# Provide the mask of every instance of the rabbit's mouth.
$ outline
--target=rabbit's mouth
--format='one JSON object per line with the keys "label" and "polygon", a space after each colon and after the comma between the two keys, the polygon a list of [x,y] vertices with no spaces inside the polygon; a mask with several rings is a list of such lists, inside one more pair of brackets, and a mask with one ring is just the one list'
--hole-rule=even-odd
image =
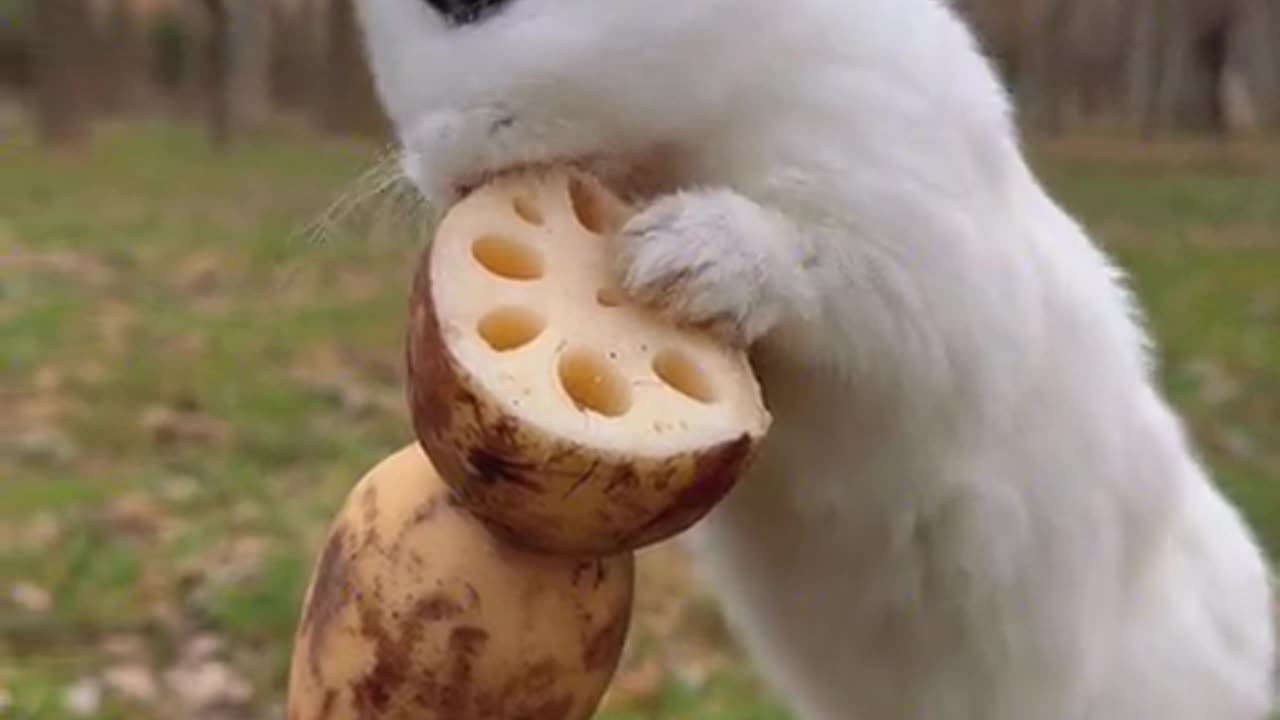
{"label": "rabbit's mouth", "polygon": [[459,180],[453,187],[456,197],[464,197],[479,187],[493,180],[506,175],[552,169],[558,167],[571,167],[594,176],[622,199],[629,202],[642,202],[661,195],[673,192],[682,186],[683,167],[679,161],[681,155],[675,147],[661,146],[638,153],[616,154],[600,153],[550,157],[543,159],[510,164],[501,168],[475,173]]}
{"label": "rabbit's mouth", "polygon": [[641,202],[676,191],[686,184],[689,172],[685,159],[690,156],[673,145],[657,145],[645,149],[641,152],[624,155],[596,156],[587,159],[578,167],[596,176],[615,193],[628,202]]}
{"label": "rabbit's mouth", "polygon": [[456,180],[451,186],[455,198],[465,197],[480,187],[505,176],[539,172],[559,167],[572,167],[584,172],[596,174],[595,168],[598,162],[587,156],[572,157],[567,156],[513,163],[497,168],[488,169],[471,173]]}
{"label": "rabbit's mouth", "polygon": [[443,111],[422,116],[404,132],[402,169],[432,207],[447,207],[496,178],[513,173],[569,165],[594,176],[626,201],[639,201],[676,189],[687,176],[678,162],[693,155],[656,142],[630,140],[589,126],[567,123],[562,119],[549,119],[531,111],[519,115],[504,105],[487,105],[459,111]]}

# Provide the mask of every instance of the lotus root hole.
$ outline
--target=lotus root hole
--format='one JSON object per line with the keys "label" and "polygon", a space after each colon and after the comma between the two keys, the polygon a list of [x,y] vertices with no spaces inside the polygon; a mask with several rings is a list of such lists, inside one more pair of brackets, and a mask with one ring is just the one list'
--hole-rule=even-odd
{"label": "lotus root hole", "polygon": [[659,378],[674,390],[701,403],[708,404],[716,401],[715,393],[708,375],[692,360],[683,352],[673,349],[665,349],[654,356],[652,367]]}
{"label": "lotus root hole", "polygon": [[477,330],[482,339],[494,350],[500,352],[512,351],[531,343],[541,335],[546,326],[546,319],[540,314],[527,308],[513,307],[503,307],[491,311],[482,317],[478,323]]}
{"label": "lotus root hole", "polygon": [[503,278],[526,281],[540,279],[544,274],[544,261],[540,252],[524,243],[502,235],[485,235],[474,242],[472,249],[474,258],[490,272]]}
{"label": "lotus root hole", "polygon": [[582,179],[575,177],[569,180],[569,195],[574,213],[580,225],[592,233],[599,235],[605,234],[611,230],[611,214],[599,190]]}
{"label": "lotus root hole", "polygon": [[580,411],[590,410],[607,417],[618,417],[624,414],[631,408],[632,402],[629,386],[619,371],[602,354],[586,349],[574,349],[561,354],[558,367],[560,381],[566,393]]}
{"label": "lotus root hole", "polygon": [[513,199],[513,209],[518,216],[530,224],[539,226],[543,225],[545,219],[539,207],[529,198],[521,196]]}
{"label": "lotus root hole", "polygon": [[612,288],[602,288],[597,291],[596,298],[599,305],[605,307],[617,307],[623,305],[625,301],[624,297],[620,290]]}

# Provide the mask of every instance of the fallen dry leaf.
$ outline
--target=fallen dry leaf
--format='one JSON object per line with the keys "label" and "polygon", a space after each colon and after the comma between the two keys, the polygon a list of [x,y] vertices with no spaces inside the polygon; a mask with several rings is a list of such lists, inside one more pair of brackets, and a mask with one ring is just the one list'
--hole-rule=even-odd
{"label": "fallen dry leaf", "polygon": [[54,393],[60,390],[64,387],[66,379],[66,375],[61,369],[50,366],[45,366],[37,370],[34,376],[33,384],[37,392],[46,393]]}
{"label": "fallen dry leaf", "polygon": [[204,296],[218,291],[222,285],[221,279],[224,273],[225,260],[216,254],[206,251],[191,256],[180,262],[173,268],[171,277],[177,290],[197,296]]}
{"label": "fallen dry leaf", "polygon": [[157,445],[166,446],[187,444],[192,445],[219,447],[227,445],[231,440],[233,433],[229,425],[222,421],[194,410],[179,409],[162,405],[152,405],[144,410],[139,421],[141,427]]}
{"label": "fallen dry leaf", "polygon": [[30,429],[36,426],[56,426],[66,415],[67,401],[64,395],[32,392],[18,397],[6,403],[6,411],[17,426]]}
{"label": "fallen dry leaf", "polygon": [[226,259],[214,253],[206,251],[191,256],[177,263],[171,275],[172,283],[176,290],[189,298],[189,307],[206,315],[223,315],[232,308],[233,293],[229,289],[227,281],[228,271],[228,264]]}
{"label": "fallen dry leaf", "polygon": [[49,547],[58,541],[62,534],[62,526],[57,516],[48,512],[40,512],[29,522],[23,533],[24,543],[29,547],[34,548]]}
{"label": "fallen dry leaf", "polygon": [[97,259],[87,255],[66,251],[35,252],[19,248],[6,248],[5,253],[5,263],[0,266],[0,275],[24,276],[38,273],[62,275],[72,277],[79,283],[87,286],[102,287],[110,281],[112,274],[107,266]]}
{"label": "fallen dry leaf", "polygon": [[102,680],[107,689],[120,696],[136,702],[148,703],[155,700],[159,692],[159,685],[152,671],[144,665],[138,664],[128,664],[109,667],[103,671]]}
{"label": "fallen dry leaf", "polygon": [[262,568],[272,543],[265,537],[248,535],[227,539],[189,560],[185,565],[183,573],[188,580],[200,582],[204,592],[251,580]]}
{"label": "fallen dry leaf", "polygon": [[396,414],[402,411],[403,402],[398,373],[389,381],[374,380],[370,375],[379,373],[381,368],[371,368],[372,373],[367,371],[342,351],[332,346],[323,346],[295,359],[290,370],[290,376],[303,386],[320,396],[332,401],[345,412],[360,416],[383,413]]}
{"label": "fallen dry leaf", "polygon": [[122,533],[144,539],[154,537],[168,521],[163,508],[155,499],[143,493],[129,493],[113,499],[107,509],[107,517],[113,529]]}
{"label": "fallen dry leaf", "polygon": [[179,666],[165,672],[165,682],[169,691],[188,709],[198,711],[225,703],[236,704],[248,702],[252,697],[252,688],[250,684],[231,670],[226,664],[218,661],[207,661],[196,664]]}
{"label": "fallen dry leaf", "polygon": [[1217,405],[1230,400],[1239,393],[1240,385],[1236,378],[1225,368],[1221,364],[1207,358],[1198,358],[1187,363],[1187,369],[1196,379],[1198,383],[1198,396],[1201,402],[1211,405]]}
{"label": "fallen dry leaf", "polygon": [[55,427],[36,427],[27,428],[16,433],[11,442],[12,450],[17,457],[24,462],[44,464],[69,464],[79,456],[79,448],[65,431]]}
{"label": "fallen dry leaf", "polygon": [[147,617],[152,625],[172,635],[176,635],[182,632],[188,617],[180,603],[180,598],[174,597],[174,590],[171,582],[161,583],[153,582],[157,589],[145,591],[147,595],[146,602]]}
{"label": "fallen dry leaf", "polygon": [[230,515],[233,521],[239,523],[248,523],[256,520],[262,517],[263,512],[261,507],[256,503],[250,500],[241,500],[232,507]]}
{"label": "fallen dry leaf", "polygon": [[100,648],[105,656],[118,660],[140,660],[146,657],[148,653],[148,645],[142,637],[135,635],[112,635],[103,639],[100,643]]}
{"label": "fallen dry leaf", "polygon": [[96,321],[102,344],[103,349],[112,354],[119,353],[130,348],[130,338],[131,334],[138,324],[138,318],[137,311],[132,307],[122,302],[107,302],[99,310]]}
{"label": "fallen dry leaf", "polygon": [[177,355],[196,355],[204,353],[209,344],[209,336],[204,332],[197,330],[191,330],[175,337],[168,345],[172,352]]}
{"label": "fallen dry leaf", "polygon": [[217,658],[225,650],[226,644],[222,638],[212,633],[200,633],[187,642],[183,649],[182,656],[184,662],[197,663]]}
{"label": "fallen dry leaf", "polygon": [[84,385],[98,385],[106,381],[110,375],[108,368],[104,363],[97,359],[92,358],[88,358],[80,362],[73,371],[73,375],[78,382]]}
{"label": "fallen dry leaf", "polygon": [[102,688],[98,681],[92,678],[86,678],[78,681],[66,689],[64,693],[64,706],[71,715],[78,717],[88,717],[94,715],[98,710],[101,704],[102,694]]}
{"label": "fallen dry leaf", "polygon": [[52,606],[52,597],[48,590],[34,583],[26,581],[20,581],[13,585],[10,592],[10,596],[13,602],[21,608],[30,612],[41,613],[48,611]]}
{"label": "fallen dry leaf", "polygon": [[200,488],[200,484],[196,479],[189,476],[180,476],[168,481],[161,487],[161,495],[170,502],[181,504],[193,499],[197,494]]}
{"label": "fallen dry leaf", "polygon": [[1253,437],[1244,428],[1234,427],[1228,427],[1221,430],[1217,435],[1217,445],[1224,451],[1236,459],[1249,459],[1258,456],[1258,447]]}

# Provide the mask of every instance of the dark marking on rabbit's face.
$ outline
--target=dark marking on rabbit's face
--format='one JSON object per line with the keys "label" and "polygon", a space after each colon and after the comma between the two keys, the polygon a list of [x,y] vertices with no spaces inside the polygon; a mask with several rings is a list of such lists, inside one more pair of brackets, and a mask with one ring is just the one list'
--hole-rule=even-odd
{"label": "dark marking on rabbit's face", "polygon": [[446,18],[451,25],[464,25],[479,22],[493,15],[511,2],[511,0],[426,0],[427,3]]}

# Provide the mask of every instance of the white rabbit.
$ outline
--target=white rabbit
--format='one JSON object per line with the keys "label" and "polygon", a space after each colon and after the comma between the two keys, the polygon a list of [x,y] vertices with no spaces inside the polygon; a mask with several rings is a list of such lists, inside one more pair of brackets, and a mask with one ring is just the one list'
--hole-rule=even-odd
{"label": "white rabbit", "polygon": [[1263,720],[1272,706],[1276,641],[1267,561],[1237,511],[1218,493],[1155,381],[1144,327],[1120,273],[1046,193],[1024,160],[1004,90],[963,22],[939,0],[359,0],[359,9],[377,86],[404,149],[403,168],[428,201],[441,206],[490,173],[527,164],[579,160],[649,204],[619,237],[618,272],[631,295],[751,346],[776,423],[756,467],[687,540],[743,643],[780,697],[804,720]]}

